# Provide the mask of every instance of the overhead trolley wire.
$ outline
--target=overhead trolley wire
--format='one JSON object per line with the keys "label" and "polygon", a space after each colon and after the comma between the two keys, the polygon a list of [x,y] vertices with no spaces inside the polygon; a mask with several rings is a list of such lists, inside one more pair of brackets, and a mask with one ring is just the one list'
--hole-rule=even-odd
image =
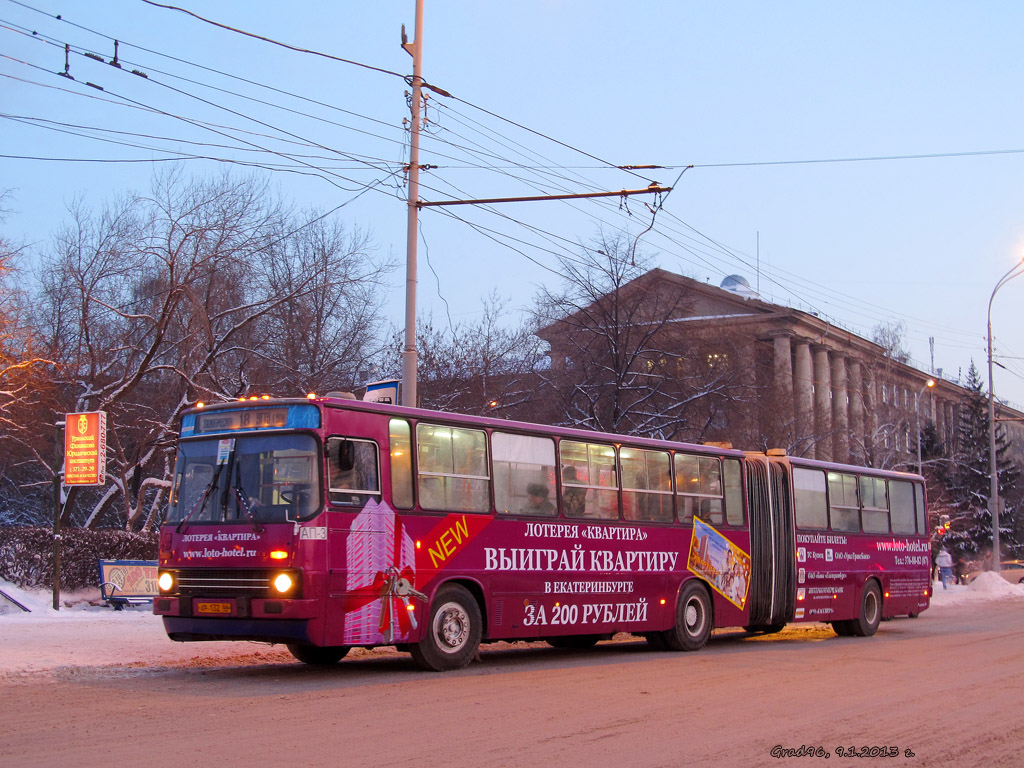
{"label": "overhead trolley wire", "polygon": [[[347,153],[327,147],[299,136],[276,126],[271,125],[254,117],[229,108],[225,105],[212,102],[197,95],[170,85],[147,75],[145,80],[159,85],[183,96],[194,99],[208,105],[228,112],[235,115],[252,121],[283,134],[299,139],[308,146],[314,146],[329,152],[333,152],[356,162],[364,162],[374,168],[371,162],[357,158]],[[167,75],[223,92],[270,106],[274,106],[260,100],[207,85],[173,75]],[[31,38],[55,47],[70,49],[52,41],[35,35]],[[74,54],[91,59],[87,54],[77,50],[79,46],[75,46]],[[277,107],[289,111],[294,111],[284,107]],[[332,121],[325,121],[330,123],[338,125]],[[395,139],[395,143],[401,143]],[[384,137],[376,136],[385,140]],[[379,171],[384,169],[375,168]]]}
{"label": "overhead trolley wire", "polygon": [[163,9],[181,12],[203,22],[231,32],[252,38],[296,52],[312,55],[363,68],[380,73],[400,78],[404,81],[408,81],[408,76],[382,68],[318,51],[291,45],[271,38],[253,33],[206,18],[186,9],[175,6],[155,2],[151,0],[141,0],[146,4]]}
{"label": "overhead trolley wire", "polygon": [[[817,160],[787,161],[776,161],[749,163],[728,163],[706,164],[696,164],[692,167],[704,168],[752,166],[765,165],[800,164],[836,162],[872,161],[885,160],[918,159],[941,157],[950,157],[995,154],[1007,154],[1024,152],[1024,150],[997,150],[995,151],[955,153],[936,153],[928,155],[897,155],[861,158],[837,158]],[[347,64],[353,64],[382,72],[389,75],[401,77],[407,81],[407,77],[396,72],[392,72],[373,67],[349,60],[331,56],[326,54],[281,43],[275,40],[250,33],[205,19],[193,13],[177,7],[153,2],[150,0],[144,0],[147,4],[163,8],[180,11],[193,16],[202,21],[213,24],[230,31],[235,32],[253,37],[300,52],[326,56]],[[559,145],[571,150],[582,154],[603,164],[604,167],[626,170],[634,175],[649,181],[647,178],[631,170],[627,167],[617,165],[582,150],[569,144],[560,141],[528,127],[464,100],[456,97],[450,97],[455,101],[461,102],[474,109],[478,110],[495,118],[547,140],[552,141]],[[673,237],[662,230],[662,225],[658,225],[651,230],[659,236],[665,238],[670,242],[686,251],[692,255],[697,256],[698,251],[696,249],[674,240]],[[738,255],[709,238],[705,238],[710,242],[714,243],[720,252],[725,256],[733,259],[749,268],[750,264],[749,260],[745,260]],[[773,278],[768,277],[774,284],[792,294],[796,295],[792,287],[783,285]],[[559,178],[558,174],[553,173],[541,178],[540,183],[546,183],[551,184],[555,183],[551,177]],[[523,171],[532,171],[537,170],[518,163],[513,163],[512,169]],[[449,142],[444,142],[456,149],[469,152],[470,150],[465,147],[460,147],[456,144]],[[601,205],[607,210],[611,204],[606,201],[594,201]],[[528,227],[524,223],[510,217],[506,217],[509,221]],[[710,267],[715,271],[721,271],[725,275],[720,266],[716,267],[709,263],[705,265]],[[29,6],[16,0],[10,0],[18,5],[35,10]],[[484,166],[484,168],[493,171],[499,170],[498,166],[492,164],[490,167]],[[865,305],[888,312],[890,311],[865,302]],[[508,174],[522,182],[527,183],[531,183],[524,179]],[[555,166],[555,169],[567,170],[565,166]],[[568,176],[560,176],[566,182],[571,181]],[[492,158],[496,160],[501,159],[500,156],[492,154]],[[806,299],[800,299],[810,306],[814,306],[810,302],[806,302]],[[842,294],[837,294],[841,297],[848,299],[853,297],[847,297]],[[681,223],[688,227],[690,226],[680,219]],[[692,230],[704,237],[697,229]],[[615,211],[619,215],[626,215],[619,211]],[[450,105],[444,104],[446,108],[451,109]],[[544,167],[543,171],[552,170]],[[536,233],[544,230],[535,229]],[[359,116],[368,119],[374,119],[364,116]],[[454,131],[452,135],[459,136]],[[456,216],[452,218],[463,220]],[[260,149],[260,151],[273,151]],[[507,145],[505,149],[511,149]],[[351,183],[351,179],[345,179]],[[282,154],[283,158],[288,156]],[[315,103],[322,104],[321,102],[313,102]],[[478,229],[475,225],[470,225]],[[239,78],[241,81],[245,78]],[[682,236],[689,237],[678,233]],[[427,136],[432,135],[428,133]],[[677,168],[681,166],[674,166]],[[349,126],[343,126],[349,128]]]}
{"label": "overhead trolley wire", "polygon": [[[265,150],[270,153],[297,163],[313,171],[318,171],[328,175],[321,177],[338,188],[353,191],[363,188],[364,184],[355,180],[292,157],[285,153],[266,148],[240,137],[234,136],[224,131],[233,129],[222,129],[192,118],[174,114],[164,111],[104,88],[103,92],[115,97],[120,101],[112,99],[100,99],[121,106],[133,106],[152,113],[175,119],[232,140],[246,144],[253,148]],[[348,183],[356,185],[354,189],[344,187],[328,177],[335,177]],[[17,62],[53,75],[46,69],[27,62]],[[377,169],[379,173],[383,171],[389,175],[393,175],[397,172],[390,169]],[[16,61],[10,57],[0,54],[1,57]],[[69,90],[62,88],[58,90]]]}

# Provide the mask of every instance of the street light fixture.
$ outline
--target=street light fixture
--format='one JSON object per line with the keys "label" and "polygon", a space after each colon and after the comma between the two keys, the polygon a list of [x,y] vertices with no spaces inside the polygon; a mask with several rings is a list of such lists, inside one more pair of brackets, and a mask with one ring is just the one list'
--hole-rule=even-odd
{"label": "street light fixture", "polygon": [[934,379],[928,379],[918,394],[916,406],[917,428],[917,455],[918,475],[923,474],[921,441],[921,435],[920,408],[921,400],[926,390],[934,387],[936,383]]}
{"label": "street light fixture", "polygon": [[988,400],[990,467],[990,512],[992,517],[993,539],[992,570],[998,574],[1000,570],[1001,552],[999,532],[999,499],[995,434],[995,415],[993,381],[993,355],[991,309],[997,291],[1010,280],[1024,273],[1024,258],[1022,258],[998,281],[993,290],[988,304],[987,327],[987,356],[989,385]]}

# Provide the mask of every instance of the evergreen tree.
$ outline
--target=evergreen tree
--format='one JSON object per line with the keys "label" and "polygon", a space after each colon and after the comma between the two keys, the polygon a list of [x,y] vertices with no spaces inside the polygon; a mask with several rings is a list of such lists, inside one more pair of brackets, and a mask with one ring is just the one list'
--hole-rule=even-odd
{"label": "evergreen tree", "polygon": [[934,422],[928,421],[926,425],[921,429],[920,442],[920,446],[922,461],[926,462],[947,457],[946,446],[941,439],[937,428]]}
{"label": "evergreen tree", "polygon": [[[989,510],[991,487],[989,439],[989,420],[987,398],[982,392],[982,380],[972,361],[968,373],[966,387],[970,394],[961,409],[957,433],[958,437],[953,469],[948,479],[948,486],[957,515],[944,543],[959,557],[968,559],[987,556],[992,548],[992,517]],[[996,454],[998,470],[1000,498],[1005,501],[1013,493],[1021,470],[1008,456],[1009,443],[1004,428],[996,426]],[[1013,509],[1006,505],[1000,517],[1000,540],[1008,549],[1014,545]]]}

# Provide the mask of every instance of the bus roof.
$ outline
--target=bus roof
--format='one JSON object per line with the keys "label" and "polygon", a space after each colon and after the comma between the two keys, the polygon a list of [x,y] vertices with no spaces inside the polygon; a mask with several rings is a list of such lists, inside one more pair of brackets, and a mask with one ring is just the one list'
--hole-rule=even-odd
{"label": "bus roof", "polygon": [[744,457],[744,451],[713,446],[619,434],[607,433],[577,428],[550,426],[486,416],[477,416],[383,403],[369,402],[331,395],[312,398],[277,398],[254,400],[242,400],[211,404],[188,409],[184,414],[197,414],[213,410],[307,404],[315,403],[329,409],[348,410],[404,417],[419,420],[441,421],[451,424],[514,431],[533,432],[541,429],[547,434],[562,438],[613,443],[627,442],[632,446],[654,449],[680,448],[689,451],[721,456]]}

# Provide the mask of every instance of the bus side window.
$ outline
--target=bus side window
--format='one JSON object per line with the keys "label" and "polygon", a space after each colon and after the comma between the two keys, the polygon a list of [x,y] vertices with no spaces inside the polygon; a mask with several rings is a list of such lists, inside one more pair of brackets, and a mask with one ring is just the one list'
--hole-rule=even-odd
{"label": "bus side window", "polygon": [[482,430],[437,425],[419,422],[416,429],[418,484],[421,506],[428,509],[451,511],[489,512],[491,505],[486,433]]}
{"label": "bus side window", "polygon": [[896,534],[914,535],[916,531],[915,519],[914,486],[911,482],[892,480],[889,485],[892,531]]}
{"label": "bus side window", "polygon": [[723,465],[725,486],[726,520],[729,525],[741,527],[744,523],[744,498],[741,467],[738,459],[725,459]]}
{"label": "bus side window", "polygon": [[673,522],[673,497],[671,484],[670,457],[668,452],[644,450],[622,447],[619,452],[622,482],[623,514],[625,520],[636,521]]}
{"label": "bus side window", "polygon": [[718,458],[676,453],[675,458],[675,470],[676,492],[679,497],[679,520],[685,524],[691,524],[695,515],[704,521],[719,526],[723,520],[723,493],[721,475],[721,464]]}
{"label": "bus side window", "polygon": [[860,483],[862,510],[862,523],[864,532],[879,533],[889,533],[889,517],[888,500],[886,494],[886,481],[882,478],[876,478],[861,476]]}
{"label": "bus side window", "polygon": [[857,496],[857,480],[855,475],[828,472],[829,507],[831,527],[835,531],[860,532],[860,521],[859,506]]}
{"label": "bus side window", "polygon": [[792,472],[794,491],[796,525],[798,529],[818,529],[823,530],[828,528],[828,511],[825,475],[823,471],[800,468],[794,468]]}
{"label": "bus side window", "polygon": [[917,530],[917,534],[928,534],[927,516],[925,501],[925,487],[920,483],[914,483],[914,489]]}
{"label": "bus side window", "polygon": [[389,425],[389,439],[391,490],[391,502],[397,508],[409,509],[413,507],[412,452],[411,432],[409,423],[403,419],[391,419]]}
{"label": "bus side window", "polygon": [[563,514],[568,517],[581,517],[605,519],[619,519],[618,485],[614,447],[609,445],[584,443],[562,439],[558,445],[559,457],[562,468],[562,491],[561,502]]}
{"label": "bus side window", "polygon": [[369,498],[379,498],[380,492],[378,454],[376,443],[366,440],[359,440],[340,437],[332,437],[327,440],[327,448],[330,498],[332,503],[362,507]]}
{"label": "bus side window", "polygon": [[491,445],[494,476],[495,507],[499,513],[550,516],[558,515],[554,502],[555,474],[556,465],[554,440],[550,438],[513,434],[495,431],[491,436]]}

